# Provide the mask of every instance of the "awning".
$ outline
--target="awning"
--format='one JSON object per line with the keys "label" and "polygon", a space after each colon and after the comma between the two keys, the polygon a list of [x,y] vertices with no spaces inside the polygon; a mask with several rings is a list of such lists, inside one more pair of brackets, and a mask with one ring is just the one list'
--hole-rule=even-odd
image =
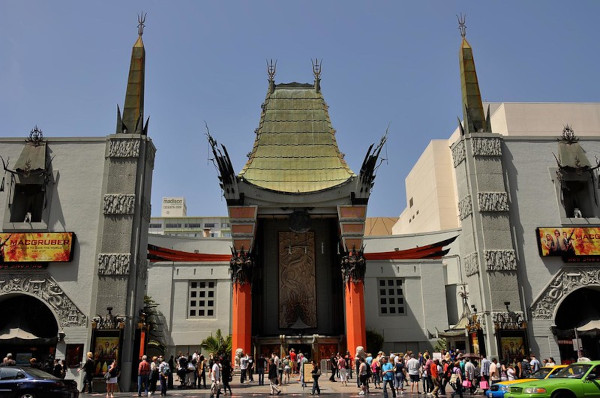
{"label": "awning", "polygon": [[15,169],[19,172],[35,172],[46,171],[46,143],[35,144],[31,143],[27,143],[24,147],[19,158],[15,164]]}
{"label": "awning", "polygon": [[9,328],[11,329],[6,329],[0,332],[0,340],[12,339],[13,338],[18,338],[26,340],[32,340],[38,338],[38,337],[33,334],[19,328]]}
{"label": "awning", "polygon": [[583,332],[600,331],[600,320],[592,320],[587,323],[577,328],[578,333],[579,332]]}
{"label": "awning", "polygon": [[8,328],[0,331],[0,344],[33,344],[37,345],[44,344],[55,344],[57,341],[57,337],[47,338],[37,336],[29,332],[17,327],[18,328]]}

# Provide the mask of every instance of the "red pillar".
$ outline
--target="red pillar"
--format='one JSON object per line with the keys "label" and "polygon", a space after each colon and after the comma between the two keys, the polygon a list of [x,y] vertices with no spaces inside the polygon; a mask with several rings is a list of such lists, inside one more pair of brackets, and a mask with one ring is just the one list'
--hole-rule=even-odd
{"label": "red pillar", "polygon": [[232,365],[235,364],[235,352],[239,347],[246,353],[251,353],[251,338],[252,318],[251,314],[252,308],[251,287],[251,283],[233,283],[232,324]]}
{"label": "red pillar", "polygon": [[365,317],[364,294],[364,281],[348,281],[345,285],[345,303],[346,325],[346,331],[347,349],[351,355],[355,354],[357,346],[362,346],[366,348],[366,328]]}
{"label": "red pillar", "polygon": [[139,356],[140,361],[142,357],[145,353],[146,335],[146,329],[145,324],[140,330],[140,337]]}

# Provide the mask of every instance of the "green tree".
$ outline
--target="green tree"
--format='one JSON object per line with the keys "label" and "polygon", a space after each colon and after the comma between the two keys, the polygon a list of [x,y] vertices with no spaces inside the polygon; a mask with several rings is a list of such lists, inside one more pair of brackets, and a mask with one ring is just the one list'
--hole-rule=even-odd
{"label": "green tree", "polygon": [[220,329],[217,329],[215,336],[211,335],[203,340],[200,345],[201,345],[202,349],[207,351],[208,353],[216,355],[222,355],[226,357],[231,356],[232,349],[232,345],[231,334],[224,338],[222,334]]}
{"label": "green tree", "polygon": [[376,331],[372,330],[366,330],[366,337],[367,347],[365,348],[366,352],[372,352],[375,356],[377,352],[381,351],[383,345],[384,339],[382,335]]}
{"label": "green tree", "polygon": [[161,322],[162,314],[157,308],[160,305],[154,301],[150,296],[144,296],[144,306],[142,311],[146,314],[145,318],[148,329],[148,339],[146,345],[150,354],[155,354],[164,355],[165,349],[166,347],[163,328],[162,330],[163,323]]}
{"label": "green tree", "polygon": [[439,339],[438,339],[434,347],[434,352],[440,352],[443,350],[447,350],[447,341],[445,338],[441,338]]}

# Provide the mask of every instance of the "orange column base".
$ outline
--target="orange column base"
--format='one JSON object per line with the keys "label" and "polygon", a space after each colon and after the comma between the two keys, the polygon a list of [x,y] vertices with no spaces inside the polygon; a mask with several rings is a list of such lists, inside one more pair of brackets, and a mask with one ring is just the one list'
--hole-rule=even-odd
{"label": "orange column base", "polygon": [[233,288],[232,313],[232,365],[235,364],[235,352],[239,347],[246,353],[251,353],[251,348],[252,317],[251,316],[252,308],[251,285],[248,283],[244,284],[234,283]]}
{"label": "orange column base", "polygon": [[345,284],[345,303],[346,325],[346,331],[347,349],[353,357],[357,346],[363,346],[367,351],[366,342],[366,328],[365,317],[364,294],[364,284],[363,280],[358,282],[350,282]]}

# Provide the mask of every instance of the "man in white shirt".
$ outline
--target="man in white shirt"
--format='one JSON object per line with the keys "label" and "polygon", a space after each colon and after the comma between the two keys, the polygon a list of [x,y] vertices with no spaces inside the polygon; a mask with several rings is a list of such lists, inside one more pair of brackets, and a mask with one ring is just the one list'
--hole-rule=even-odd
{"label": "man in white shirt", "polygon": [[540,368],[540,363],[538,359],[533,354],[529,357],[531,358],[530,362],[530,366],[531,370],[532,373],[538,371]]}
{"label": "man in white shirt", "polygon": [[489,368],[489,371],[491,383],[490,385],[495,383],[499,381],[500,380],[500,376],[498,371],[497,360],[496,358],[493,358]]}
{"label": "man in white shirt", "polygon": [[220,393],[221,372],[220,367],[220,359],[216,357],[211,370],[211,383],[212,381],[211,387],[210,398],[214,398],[215,393],[217,398],[219,397]]}
{"label": "man in white shirt", "polygon": [[411,383],[411,388],[410,392],[413,393],[413,390],[416,389],[416,393],[419,394],[419,373],[420,365],[419,361],[415,358],[414,354],[411,354],[410,358],[407,362],[407,368]]}
{"label": "man in white shirt", "polygon": [[242,384],[245,382],[246,378],[248,363],[248,358],[247,354],[243,355],[240,359],[240,383]]}

